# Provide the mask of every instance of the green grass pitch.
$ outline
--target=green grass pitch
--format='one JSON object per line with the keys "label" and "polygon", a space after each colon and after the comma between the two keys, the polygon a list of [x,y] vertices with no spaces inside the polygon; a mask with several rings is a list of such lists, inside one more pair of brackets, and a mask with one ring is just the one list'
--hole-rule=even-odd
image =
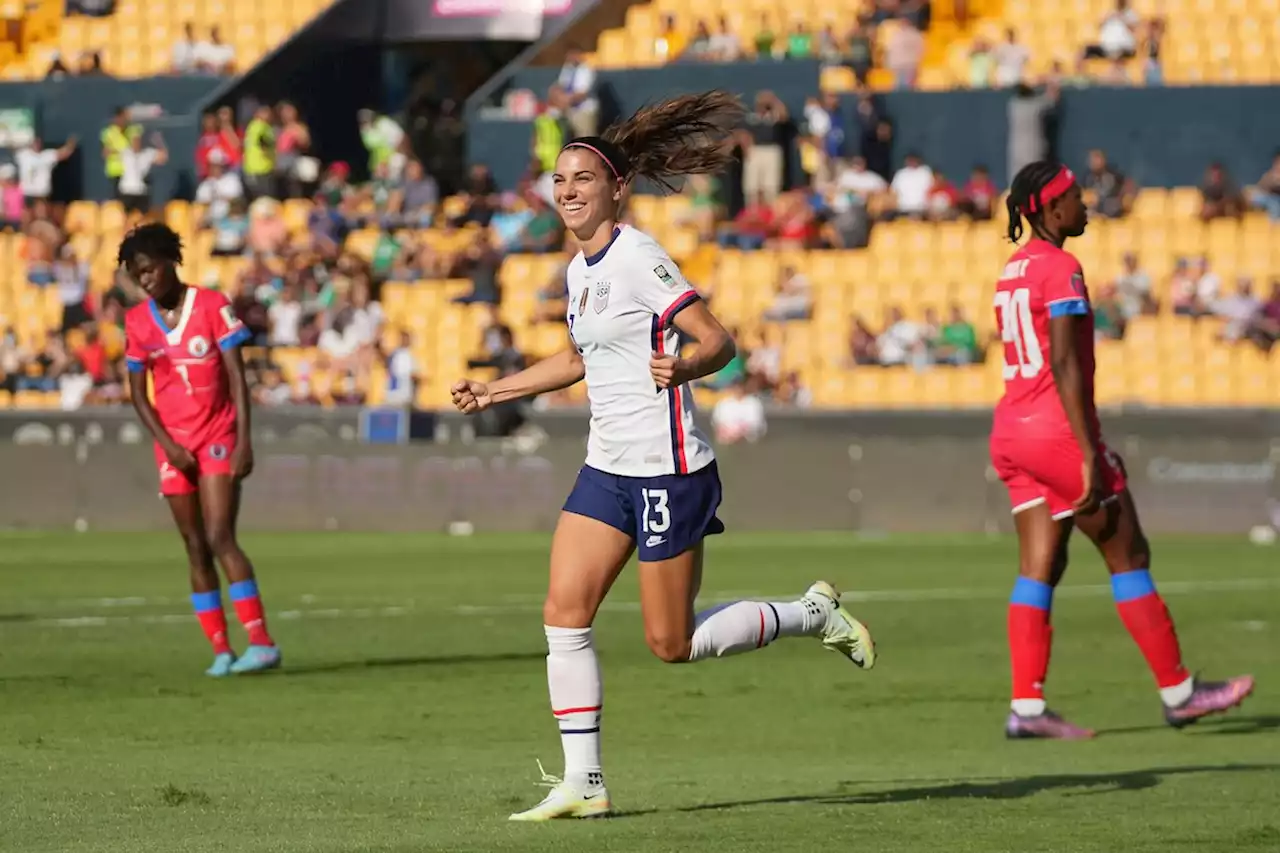
{"label": "green grass pitch", "polygon": [[509,824],[505,816],[540,799],[535,758],[559,772],[559,746],[546,698],[540,611],[548,539],[538,536],[256,535],[245,537],[286,663],[279,674],[215,681],[201,675],[210,657],[187,603],[184,564],[177,536],[0,534],[0,851],[308,851],[699,851],[743,853],[840,849],[866,853],[1278,851],[1280,840],[1280,551],[1225,539],[1155,539],[1155,575],[1177,620],[1189,664],[1210,676],[1254,672],[1260,688],[1241,710],[1178,732],[1164,727],[1153,683],[1115,615],[1101,564],[1082,540],[1056,606],[1050,704],[1104,734],[1091,743],[1006,742],[1002,736],[1008,677],[1003,625],[1016,548],[1010,539],[936,538],[861,540],[848,536],[732,533],[711,542],[703,600],[795,595],[818,576],[836,582],[875,631],[882,657],[868,674],[806,640],[785,641],[756,654],[688,666],[663,666],[644,647],[634,577],[626,573],[596,624],[605,680],[605,765],[620,818],[582,823]]}

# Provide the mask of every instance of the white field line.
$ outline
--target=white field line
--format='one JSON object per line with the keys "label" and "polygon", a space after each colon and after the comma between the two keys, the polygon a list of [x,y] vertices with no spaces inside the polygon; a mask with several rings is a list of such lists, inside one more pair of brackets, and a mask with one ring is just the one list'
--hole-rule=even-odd
{"label": "white field line", "polygon": [[[270,618],[284,621],[389,618],[443,612],[464,616],[482,616],[541,612],[541,596],[515,594],[506,596],[503,603],[418,606],[418,602],[409,599],[398,605],[287,609],[271,612]],[[1008,588],[979,587],[975,588],[938,588],[855,590],[844,593],[845,602],[939,602],[1007,599]],[[187,624],[192,618],[189,612],[174,613],[105,615],[100,612],[82,615],[40,618],[3,627],[30,625],[60,628],[80,628],[132,624]],[[1245,579],[1164,582],[1159,585],[1161,593],[1175,595],[1280,590],[1280,578],[1249,578]],[[102,610],[178,604],[177,599],[129,597],[43,601],[42,605],[74,606]],[[773,595],[752,591],[717,591],[709,593],[699,601],[706,604],[714,604],[746,598],[760,600],[789,600],[794,597],[794,591]],[[1075,598],[1110,597],[1110,584],[1063,586],[1056,595]],[[640,602],[613,600],[604,603],[600,610],[607,612],[640,612]],[[300,600],[308,604],[316,602],[316,595],[303,595]]]}

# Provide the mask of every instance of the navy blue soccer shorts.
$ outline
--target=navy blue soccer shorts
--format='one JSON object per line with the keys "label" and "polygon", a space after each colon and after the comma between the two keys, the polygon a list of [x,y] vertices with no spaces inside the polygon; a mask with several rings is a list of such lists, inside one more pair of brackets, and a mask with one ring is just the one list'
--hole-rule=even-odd
{"label": "navy blue soccer shorts", "polygon": [[672,558],[695,547],[706,537],[724,532],[725,527],[715,514],[721,501],[722,491],[716,462],[695,472],[649,477],[630,477],[610,474],[584,465],[563,507],[565,511],[595,519],[615,528],[631,537],[636,543],[640,562],[653,562]]}

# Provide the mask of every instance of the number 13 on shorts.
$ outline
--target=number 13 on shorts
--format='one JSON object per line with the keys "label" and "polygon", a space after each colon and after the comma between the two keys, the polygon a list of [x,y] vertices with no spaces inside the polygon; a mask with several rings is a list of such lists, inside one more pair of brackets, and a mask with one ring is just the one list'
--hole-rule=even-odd
{"label": "number 13 on shorts", "polygon": [[644,505],[642,516],[642,529],[645,534],[662,534],[669,530],[671,520],[669,506],[669,495],[667,489],[659,489],[643,488],[642,493],[642,498]]}

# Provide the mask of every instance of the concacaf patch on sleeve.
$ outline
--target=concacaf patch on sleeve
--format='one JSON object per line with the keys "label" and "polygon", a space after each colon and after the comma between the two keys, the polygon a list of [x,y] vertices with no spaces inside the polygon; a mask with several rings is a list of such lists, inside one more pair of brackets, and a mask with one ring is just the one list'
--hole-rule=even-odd
{"label": "concacaf patch on sleeve", "polygon": [[675,286],[675,281],[664,265],[660,264],[653,268],[653,272],[662,282],[668,286]]}
{"label": "concacaf patch on sleeve", "polygon": [[1071,275],[1070,284],[1074,292],[1081,297],[1085,297],[1085,289],[1083,273],[1077,272]]}
{"label": "concacaf patch on sleeve", "polygon": [[240,321],[237,317],[231,305],[225,305],[220,308],[221,318],[228,329],[232,328],[238,325]]}

